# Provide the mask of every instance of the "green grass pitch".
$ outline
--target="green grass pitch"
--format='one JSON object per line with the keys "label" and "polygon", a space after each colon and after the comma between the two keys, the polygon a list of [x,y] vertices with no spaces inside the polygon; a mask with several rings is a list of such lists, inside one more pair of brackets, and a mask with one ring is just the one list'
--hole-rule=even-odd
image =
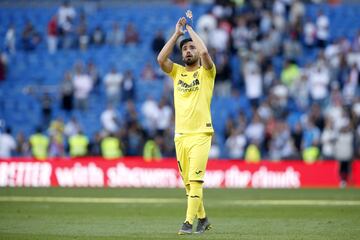
{"label": "green grass pitch", "polygon": [[183,189],[82,189],[60,188],[0,188],[0,239],[42,240],[67,239],[87,240],[92,239],[134,239],[139,240],[146,239],[187,239],[262,240],[360,240],[360,190],[350,189],[255,190],[251,189],[246,190],[230,189],[204,189],[205,203],[208,216],[214,228],[202,235],[177,236],[177,232],[184,218],[186,207],[186,203]]}

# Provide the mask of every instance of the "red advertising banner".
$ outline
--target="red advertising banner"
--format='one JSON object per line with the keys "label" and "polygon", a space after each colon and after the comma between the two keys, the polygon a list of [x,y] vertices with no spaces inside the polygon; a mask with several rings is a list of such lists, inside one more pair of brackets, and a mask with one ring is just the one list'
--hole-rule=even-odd
{"label": "red advertising banner", "polygon": [[[52,186],[67,187],[140,187],[171,188],[183,186],[177,167],[176,159],[165,159],[159,162],[144,162],[142,158],[126,158],[114,161],[109,161],[98,158],[70,159],[52,159],[48,161],[39,161],[21,158],[15,158],[10,160],[0,161],[0,186],[21,187],[48,187]],[[258,164],[249,164],[242,161],[230,160],[209,160],[205,180],[205,186],[211,188],[290,188],[313,187],[339,187],[338,166],[337,161],[328,161],[306,164],[302,161],[262,162]],[[353,182],[354,186],[360,186],[360,161],[355,161],[353,165]]]}
{"label": "red advertising banner", "polygon": [[356,161],[355,160],[352,164],[352,171],[351,178],[351,182],[353,186],[360,187],[360,160]]}

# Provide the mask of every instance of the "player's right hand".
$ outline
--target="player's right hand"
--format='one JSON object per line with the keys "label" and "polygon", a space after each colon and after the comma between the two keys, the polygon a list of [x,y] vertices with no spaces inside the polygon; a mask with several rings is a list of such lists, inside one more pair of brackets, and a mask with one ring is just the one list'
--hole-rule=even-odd
{"label": "player's right hand", "polygon": [[176,25],[176,34],[178,34],[180,36],[184,34],[185,33],[183,29],[186,23],[186,19],[187,18],[183,17],[179,19]]}

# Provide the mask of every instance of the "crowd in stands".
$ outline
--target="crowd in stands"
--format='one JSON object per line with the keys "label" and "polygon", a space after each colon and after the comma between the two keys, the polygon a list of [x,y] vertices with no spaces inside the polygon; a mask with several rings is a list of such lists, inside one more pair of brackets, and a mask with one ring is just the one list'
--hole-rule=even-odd
{"label": "crowd in stands", "polygon": [[[228,116],[224,130],[214,137],[210,157],[215,158],[245,159],[254,162],[261,160],[302,159],[312,163],[318,159],[337,159],[348,162],[360,155],[360,31],[350,38],[330,38],[331,19],[320,10],[314,19],[306,17],[306,4],[298,0],[274,0],[268,1],[248,0],[238,6],[236,1],[216,0],[205,14],[196,17],[196,29],[208,47],[217,68],[215,97],[229,97],[237,99],[243,93],[249,102],[248,107]],[[21,132],[15,137],[11,135],[11,129],[4,127],[0,137],[0,156],[7,157],[11,155],[26,156],[33,154],[40,157],[101,155],[110,157],[146,155],[151,157],[176,156],[173,142],[174,120],[171,96],[169,89],[159,101],[149,97],[143,102],[140,109],[136,107],[135,77],[132,71],[119,72],[114,65],[108,73],[101,76],[92,62],[77,62],[73,68],[64,73],[63,81],[59,85],[62,99],[52,99],[49,94],[40,94],[43,118],[41,126],[28,140]],[[14,54],[18,51],[35,51],[40,42],[46,38],[49,53],[55,53],[64,49],[78,49],[83,52],[91,45],[96,47],[105,44],[113,46],[138,44],[141,40],[138,31],[131,22],[124,26],[116,22],[110,30],[106,32],[100,24],[92,31],[88,30],[86,14],[78,12],[66,1],[59,9],[56,15],[49,20],[47,36],[41,36],[30,22],[25,27],[21,36],[21,50],[17,49],[14,26],[9,26],[5,39],[5,46],[9,54]],[[104,88],[108,105],[99,118],[103,127],[92,137],[82,134],[82,128],[75,117],[68,121],[52,116],[51,111],[52,101],[60,101],[63,110],[71,115],[73,108],[88,112],[88,99],[90,94],[95,94],[100,88]],[[167,85],[168,79],[150,62],[141,68],[141,81],[162,81]],[[150,46],[155,57],[165,43],[166,37],[163,31],[157,31]],[[125,113],[120,117],[117,111],[119,104],[125,106]],[[293,116],[298,116],[297,121],[289,121]],[[36,95],[36,90],[29,89],[29,93]],[[233,58],[240,66],[234,67]],[[307,54],[317,56],[312,58],[306,58]],[[36,145],[43,146],[42,150],[37,149]],[[5,72],[5,63],[0,68]],[[179,51],[174,59],[179,59]],[[223,144],[225,151],[220,151]],[[217,117],[213,111],[213,118]],[[280,64],[275,61],[280,59]]]}

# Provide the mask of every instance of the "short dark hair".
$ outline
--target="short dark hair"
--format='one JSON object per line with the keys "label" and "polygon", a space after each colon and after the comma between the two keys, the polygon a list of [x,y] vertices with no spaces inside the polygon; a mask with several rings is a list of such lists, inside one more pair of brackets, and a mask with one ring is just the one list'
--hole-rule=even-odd
{"label": "short dark hair", "polygon": [[180,44],[179,47],[180,45],[180,50],[182,50],[183,45],[184,45],[188,42],[192,41],[192,39],[190,38],[186,38],[182,40],[181,40]]}

